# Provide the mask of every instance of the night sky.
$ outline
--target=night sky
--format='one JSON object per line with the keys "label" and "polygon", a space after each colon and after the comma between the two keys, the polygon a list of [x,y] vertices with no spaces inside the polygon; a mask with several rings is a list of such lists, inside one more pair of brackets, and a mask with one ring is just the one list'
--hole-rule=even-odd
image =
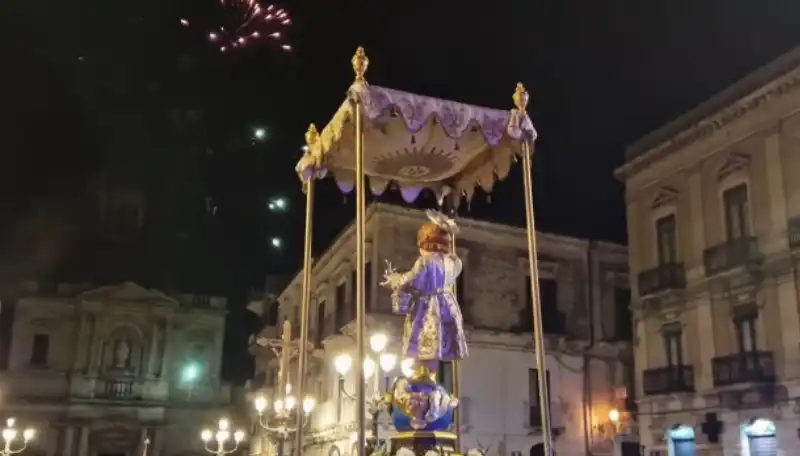
{"label": "night sky", "polygon": [[[202,127],[190,133],[188,141],[213,151],[197,188],[218,204],[215,262],[230,276],[225,292],[239,295],[262,284],[265,272],[294,272],[301,261],[303,201],[294,169],[309,121],[322,127],[339,105],[353,77],[349,59],[358,45],[363,45],[372,61],[366,78],[377,85],[499,108],[511,108],[514,85],[521,80],[532,95],[529,110],[540,134],[535,159],[535,203],[538,227],[545,231],[625,242],[623,190],[612,174],[628,144],[698,104],[751,71],[800,43],[800,4],[795,0],[716,0],[402,1],[291,1],[278,5],[289,9],[294,20],[289,32],[294,51],[289,55],[274,47],[254,47],[223,55],[178,23],[182,16],[214,22],[208,6],[217,0],[142,0],[122,2],[103,0],[4,0],[0,6],[2,77],[1,93],[0,216],[4,233],[19,226],[41,198],[78,192],[98,170],[128,162],[156,170],[179,153],[159,143],[159,111],[187,108],[202,113]],[[352,202],[329,184],[318,194],[315,248],[321,251],[353,216]],[[496,191],[490,202],[478,201],[466,215],[522,225],[521,177],[518,169]],[[266,205],[273,197],[289,197],[290,209],[286,214],[271,214]],[[266,128],[267,139],[254,145],[249,138],[256,127]],[[286,240],[280,251],[268,246],[273,235]]]}

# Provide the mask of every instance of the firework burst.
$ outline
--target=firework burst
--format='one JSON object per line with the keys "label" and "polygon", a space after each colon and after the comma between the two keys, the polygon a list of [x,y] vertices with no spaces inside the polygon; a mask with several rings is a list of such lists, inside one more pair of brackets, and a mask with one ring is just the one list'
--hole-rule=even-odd
{"label": "firework burst", "polygon": [[291,24],[291,19],[287,11],[272,4],[264,5],[257,0],[220,0],[219,5],[221,9],[215,17],[218,22],[210,25],[198,24],[197,20],[190,20],[186,17],[180,18],[180,23],[183,27],[190,28],[204,35],[205,39],[223,53],[232,51],[246,47],[266,43],[273,43],[285,52],[291,51],[292,47],[285,39],[284,32]]}

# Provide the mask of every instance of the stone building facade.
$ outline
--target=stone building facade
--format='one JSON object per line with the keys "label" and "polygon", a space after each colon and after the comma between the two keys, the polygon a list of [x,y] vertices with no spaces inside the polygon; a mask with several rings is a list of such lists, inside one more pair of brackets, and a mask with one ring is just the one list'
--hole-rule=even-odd
{"label": "stone building facade", "polygon": [[214,424],[229,408],[231,391],[219,378],[227,299],[196,295],[169,295],[128,282],[119,285],[94,288],[78,285],[63,285],[47,288],[39,284],[26,284],[3,300],[0,384],[4,416],[15,416],[20,426],[33,426],[38,434],[28,451],[44,456],[132,456],[142,454],[144,439],[150,438],[148,453],[153,456],[168,456],[203,453],[199,434],[202,427]]}
{"label": "stone building facade", "polygon": [[625,182],[635,326],[635,361],[642,441],[649,455],[733,455],[756,456],[797,453],[800,418],[800,320],[797,267],[800,236],[800,47],[748,76],[695,109],[631,146],[617,176]]}
{"label": "stone building facade", "polygon": [[[610,428],[609,410],[618,409],[626,419],[625,395],[629,388],[631,323],[630,319],[626,248],[618,245],[539,233],[541,288],[553,422],[558,434],[555,447],[560,454],[612,454],[614,433]],[[525,230],[459,217],[460,232],[456,243],[465,268],[457,288],[470,344],[470,357],[461,363],[462,438],[464,448],[488,448],[491,455],[536,455],[542,449],[535,365],[531,336],[532,323]],[[309,367],[309,390],[319,402],[307,431],[306,451],[311,455],[352,456],[356,422],[355,407],[348,395],[356,390],[353,370],[341,380],[334,368],[334,358],[343,353],[355,355],[354,228],[351,224],[317,260],[313,272],[313,298],[309,333],[316,346]],[[426,219],[424,212],[376,203],[367,210],[367,262],[366,268],[367,336],[380,331],[390,337],[387,351],[399,357],[402,316],[392,315],[389,292],[379,286],[387,259],[399,269],[410,267],[417,255],[416,231]],[[298,274],[279,297],[279,322],[290,320],[295,334],[299,331],[299,305],[301,297],[301,278]],[[278,368],[255,343],[252,353],[259,358],[252,388],[271,391]],[[397,366],[392,372],[376,375],[367,387],[369,397],[385,391],[387,379],[401,371]],[[276,328],[267,326],[260,336],[272,339],[277,336]],[[378,427],[382,437],[391,431],[385,416]],[[451,382],[449,365],[440,369],[445,383]],[[290,377],[296,376],[296,367],[291,367]]]}

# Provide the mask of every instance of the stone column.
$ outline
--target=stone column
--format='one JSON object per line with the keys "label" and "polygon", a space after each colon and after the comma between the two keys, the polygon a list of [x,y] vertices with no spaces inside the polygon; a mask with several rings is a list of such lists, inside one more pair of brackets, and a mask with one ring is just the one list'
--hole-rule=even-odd
{"label": "stone column", "polygon": [[77,372],[83,372],[87,368],[89,360],[89,353],[86,347],[86,345],[88,338],[88,315],[82,312],[79,317],[80,321],[77,341],[77,345],[74,359],[73,370]]}
{"label": "stone column", "polygon": [[646,317],[643,311],[639,318],[635,321],[634,346],[634,365],[635,373],[634,380],[635,386],[635,391],[639,392],[643,392],[643,371],[651,367],[657,366],[651,366],[649,356],[649,346],[650,342],[648,339]]}
{"label": "stone column", "polygon": [[[713,383],[713,374],[711,370],[710,361],[715,355],[714,321],[711,304],[711,299],[709,295],[705,294],[694,298],[695,312],[696,335],[699,342],[698,350],[693,356],[692,351],[687,343],[683,343],[684,356],[692,363],[698,388],[702,389],[711,387]],[[703,192],[701,170],[693,170],[688,180],[690,213],[688,218],[690,222],[688,234],[690,241],[688,252],[701,252],[706,248],[705,217],[703,205]],[[688,286],[704,277],[705,273],[702,261],[702,254],[698,257],[692,256],[683,258]],[[684,227],[688,225],[678,222]]]}
{"label": "stone column", "polygon": [[[792,378],[800,373],[800,366],[797,361],[800,357],[800,314],[797,306],[798,298],[791,269],[790,259],[787,263],[782,267],[776,267],[776,273],[782,275],[775,280],[776,293],[767,294],[775,297],[777,303],[767,301],[764,313],[769,314],[777,307],[778,311],[777,315],[763,315],[761,333],[769,328],[768,322],[780,321],[781,349],[776,350],[776,354],[782,352],[784,358],[776,364],[783,365],[785,377]],[[768,255],[774,252],[787,252],[789,248],[787,231],[788,227],[788,215],[781,156],[780,130],[774,129],[765,139],[766,176],[770,206],[769,210],[770,228],[766,244],[762,252]]]}
{"label": "stone column", "polygon": [[156,321],[152,326],[151,338],[148,359],[148,371],[147,373],[148,377],[153,378],[157,375],[159,367],[159,343],[160,321]]}
{"label": "stone column", "polygon": [[74,427],[69,425],[64,428],[63,452],[63,456],[74,456],[73,452],[75,444],[74,439]]}
{"label": "stone column", "polygon": [[163,434],[165,430],[157,428],[153,430],[151,440],[150,452],[149,456],[161,456],[162,449],[164,437]]}
{"label": "stone column", "polygon": [[55,456],[60,455],[60,450],[61,452],[59,437],[60,439],[60,429],[51,425],[48,427],[46,435],[46,449],[45,456]]}
{"label": "stone column", "polygon": [[90,341],[89,347],[87,349],[89,352],[89,359],[87,372],[91,376],[96,377],[99,373],[102,354],[104,348],[104,344],[100,339],[97,328],[101,325],[96,321],[97,317],[93,315],[92,322]]}
{"label": "stone column", "polygon": [[763,253],[767,254],[775,252],[784,252],[788,246],[788,239],[786,232],[788,226],[787,205],[784,184],[780,145],[780,131],[776,129],[767,135],[764,142],[766,175],[758,177],[765,178],[769,197],[769,223],[770,227],[766,241],[761,247]]}
{"label": "stone column", "polygon": [[78,451],[77,456],[88,456],[89,428],[88,426],[85,425],[80,427],[79,437],[78,442]]}
{"label": "stone column", "polygon": [[172,319],[173,318],[169,317],[163,321],[164,328],[163,335],[163,340],[161,346],[161,357],[160,362],[161,370],[160,375],[162,378],[166,376],[168,380],[172,373],[170,372],[164,372],[170,364],[170,355],[171,347],[174,337],[174,331]]}

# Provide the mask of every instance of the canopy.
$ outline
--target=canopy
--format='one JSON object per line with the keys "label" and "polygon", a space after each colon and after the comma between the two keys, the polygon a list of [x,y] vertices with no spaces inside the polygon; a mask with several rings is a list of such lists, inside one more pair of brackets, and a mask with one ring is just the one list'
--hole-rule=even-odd
{"label": "canopy", "polygon": [[[351,192],[355,183],[355,119],[356,103],[362,104],[364,137],[364,171],[369,180],[369,186],[375,195],[383,193],[392,181],[398,184],[405,201],[414,201],[425,187],[441,195],[450,191],[459,200],[463,197],[470,201],[477,186],[490,193],[495,182],[506,177],[515,158],[523,153],[523,143],[535,141],[537,134],[524,109],[528,97],[520,83],[514,97],[517,108],[506,111],[424,96],[368,84],[362,77],[357,77],[346,98],[327,125],[318,133],[312,128],[306,136],[308,146],[296,169],[301,179],[322,178],[330,171],[342,192]],[[353,60],[356,67],[358,52]]]}

